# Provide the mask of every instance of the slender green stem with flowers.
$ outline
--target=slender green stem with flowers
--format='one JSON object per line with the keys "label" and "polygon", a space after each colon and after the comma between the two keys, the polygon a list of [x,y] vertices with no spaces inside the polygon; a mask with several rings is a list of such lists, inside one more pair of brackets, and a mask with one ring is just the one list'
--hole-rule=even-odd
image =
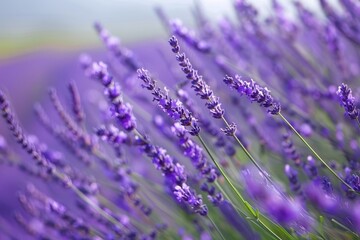
{"label": "slender green stem with flowers", "polygon": [[351,186],[347,183],[331,168],[320,156],[311,146],[301,135],[286,118],[279,112],[279,114],[278,114],[282,119],[291,129],[300,139],[308,148],[321,162],[323,164],[324,164],[327,169],[350,190],[357,193]]}

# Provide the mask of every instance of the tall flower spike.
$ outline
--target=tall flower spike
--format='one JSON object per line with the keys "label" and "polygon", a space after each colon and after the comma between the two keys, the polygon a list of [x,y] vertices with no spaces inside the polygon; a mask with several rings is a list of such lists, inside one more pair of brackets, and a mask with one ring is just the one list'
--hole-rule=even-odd
{"label": "tall flower spike", "polygon": [[318,177],[318,169],[316,165],[316,163],[313,157],[309,155],[307,158],[307,162],[305,163],[303,167],[306,174],[310,179],[314,179]]}
{"label": "tall flower spike", "polygon": [[169,182],[171,189],[179,202],[183,202],[187,204],[193,211],[203,216],[207,216],[207,206],[203,204],[201,196],[196,194],[195,190],[190,189],[190,187],[186,184],[187,178],[184,167],[178,163],[169,155],[168,155],[166,150],[158,146],[152,144],[147,137],[141,138],[136,136],[135,144],[139,146],[145,153],[148,157],[152,158],[152,161],[156,169],[160,170]]}
{"label": "tall flower spike", "polygon": [[201,147],[199,146],[190,139],[189,138],[184,127],[179,123],[175,123],[173,127],[171,127],[171,131],[177,136],[180,141],[181,148],[184,150],[184,155],[185,155],[190,158],[194,166],[199,170],[201,174],[207,178],[207,181],[211,183],[215,181],[218,176],[218,173],[214,166],[210,165],[205,156]]}
{"label": "tall flower spike", "polygon": [[355,105],[354,101],[354,97],[352,95],[352,90],[346,84],[342,83],[341,86],[338,87],[337,95],[338,95],[342,106],[344,107],[345,111],[345,112],[350,118],[354,119],[358,119],[359,115],[359,111]]}
{"label": "tall flower spike", "polygon": [[300,194],[301,192],[301,185],[298,178],[298,174],[296,170],[292,168],[289,164],[286,164],[284,170],[285,173],[290,183],[291,190],[295,192],[296,193]]}
{"label": "tall flower spike", "polygon": [[37,164],[45,168],[48,172],[52,173],[53,169],[53,168],[52,164],[47,161],[37,150],[35,146],[30,142],[17,121],[15,116],[13,112],[10,107],[10,105],[7,100],[4,94],[0,91],[0,108],[3,117],[9,126],[9,127],[18,143],[22,146],[22,148],[28,152],[33,158],[36,162]]}
{"label": "tall flower spike", "polygon": [[61,103],[57,93],[55,89],[51,88],[49,92],[50,97],[52,104],[53,104],[55,109],[67,128],[73,135],[76,139],[80,140],[80,144],[86,147],[86,148],[90,148],[93,147],[93,143],[91,140],[90,136],[82,129],[78,126],[78,125],[71,117],[65,109],[62,103]]}
{"label": "tall flower spike", "polygon": [[[175,161],[171,156],[167,154],[166,150],[160,147],[151,144],[149,140],[145,137],[136,136],[136,140],[134,144],[139,146],[146,153],[148,157],[152,158],[153,163],[157,169],[162,171],[163,175],[171,182],[173,193],[177,196],[179,201],[184,202],[195,212],[203,216],[207,215],[207,206],[202,203],[201,197],[196,195],[194,190],[188,190],[188,186],[186,183],[187,176],[184,170],[184,167]],[[120,122],[120,125],[126,130],[130,132],[136,128],[135,118],[132,113],[130,104],[124,102],[120,93],[120,86],[114,81],[112,76],[107,72],[107,65],[102,62],[92,64],[91,71],[91,75],[93,79],[100,80],[106,89],[105,93],[108,97],[112,104],[112,110],[114,114]],[[185,194],[182,198],[178,193]],[[150,90],[152,85],[150,83]]]}
{"label": "tall flower spike", "polygon": [[100,81],[106,89],[105,92],[111,103],[111,110],[113,114],[118,120],[120,125],[127,131],[132,131],[136,126],[136,119],[132,113],[132,108],[130,104],[124,102],[121,93],[120,85],[114,81],[112,76],[108,73],[107,66],[105,63],[101,62],[98,63],[94,62],[91,67],[91,77],[95,79]]}
{"label": "tall flower spike", "polygon": [[81,105],[80,96],[79,91],[74,81],[73,81],[69,83],[68,87],[71,94],[72,100],[72,104],[73,111],[75,115],[77,122],[82,123],[85,117],[83,109]]}
{"label": "tall flower spike", "polygon": [[200,215],[205,216],[207,215],[207,209],[206,205],[203,204],[202,199],[201,197],[196,195],[194,191],[190,189],[190,188],[186,183],[182,183],[182,185],[179,185],[175,186],[175,190],[174,193],[178,200],[178,201],[183,202],[188,202],[194,211],[195,212],[199,213]]}
{"label": "tall flower spike", "polygon": [[199,121],[199,123],[204,131],[214,138],[214,143],[216,147],[223,148],[227,155],[232,156],[234,156],[236,152],[235,147],[228,139],[221,134],[222,131],[207,118],[203,116],[203,114],[195,108],[187,93],[187,92],[182,89],[178,89],[176,93],[178,98],[179,98],[189,111],[191,111]]}
{"label": "tall flower spike", "polygon": [[297,151],[297,149],[296,149],[289,133],[287,132],[282,135],[283,139],[282,144],[283,150],[286,156],[287,157],[291,159],[297,167],[301,166],[302,164],[302,162],[300,156]]}
{"label": "tall flower spike", "polygon": [[235,123],[231,123],[230,125],[229,123],[229,126],[223,129],[220,130],[225,133],[225,135],[229,136],[233,136],[236,133],[237,127]]}
{"label": "tall flower spike", "polygon": [[135,71],[139,68],[140,65],[136,59],[135,60],[134,54],[132,51],[122,46],[121,47],[120,41],[119,39],[111,35],[111,33],[107,30],[99,23],[95,23],[94,26],[98,34],[105,45],[109,51],[114,57],[116,59],[123,64],[129,68],[130,70]]}
{"label": "tall flower spike", "polygon": [[270,92],[266,87],[264,88],[260,86],[254,81],[253,80],[249,81],[242,80],[237,74],[235,77],[235,79],[227,75],[226,75],[224,79],[224,83],[235,90],[242,96],[242,95],[246,95],[251,101],[252,102],[256,102],[260,104],[260,106],[267,108],[269,110],[267,110],[270,114],[275,115],[279,114],[281,108],[279,103],[275,101],[274,100],[272,96],[271,97]]}
{"label": "tall flower spike", "polygon": [[175,36],[173,36],[169,39],[169,43],[172,48],[172,51],[176,54],[176,58],[180,65],[182,70],[186,76],[191,82],[191,86],[199,97],[206,101],[206,106],[214,118],[222,118],[224,114],[224,111],[219,100],[219,98],[214,95],[209,85],[207,85],[202,76],[198,74],[197,70],[193,69],[192,65],[189,60],[184,53],[180,53],[180,47],[177,40]]}
{"label": "tall flower spike", "polygon": [[185,127],[190,127],[189,133],[193,135],[198,135],[200,131],[200,128],[197,123],[197,119],[193,117],[191,112],[188,111],[178,99],[174,99],[169,97],[167,89],[163,90],[156,86],[156,81],[150,77],[147,70],[143,69],[138,69],[138,78],[143,81],[142,87],[147,89],[152,92],[153,97],[153,101],[158,102],[158,106],[165,112],[173,119],[178,122]]}
{"label": "tall flower spike", "polygon": [[171,21],[170,25],[171,25],[173,33],[175,34],[185,41],[185,42],[196,50],[203,53],[209,53],[211,50],[209,43],[203,40],[198,39],[193,32],[188,30],[182,23],[180,20],[176,19],[176,20]]}

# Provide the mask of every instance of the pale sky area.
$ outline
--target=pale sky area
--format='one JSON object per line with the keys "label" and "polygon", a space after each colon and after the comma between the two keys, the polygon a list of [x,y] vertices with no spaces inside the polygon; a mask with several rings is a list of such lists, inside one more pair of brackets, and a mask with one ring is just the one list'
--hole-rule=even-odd
{"label": "pale sky area", "polygon": [[[92,27],[93,22],[97,20],[127,43],[163,37],[165,33],[161,24],[154,10],[154,6],[161,6],[170,18],[180,18],[188,27],[193,24],[192,12],[195,0],[63,0],[59,1],[53,0],[0,0],[0,55],[21,49],[34,48],[41,48],[41,46],[73,47],[84,46],[92,46],[99,43],[97,37]],[[215,22],[223,16],[234,17],[232,6],[233,0],[198,0],[207,16]],[[251,0],[253,4],[257,6],[261,13],[269,12],[271,0]],[[303,4],[314,10],[319,9],[318,0],[302,0]],[[292,0],[279,0],[288,5]]]}

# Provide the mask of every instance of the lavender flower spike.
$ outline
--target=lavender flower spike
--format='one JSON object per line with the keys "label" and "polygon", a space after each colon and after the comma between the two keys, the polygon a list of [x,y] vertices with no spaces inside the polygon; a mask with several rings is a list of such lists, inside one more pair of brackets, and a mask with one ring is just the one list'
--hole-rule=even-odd
{"label": "lavender flower spike", "polygon": [[337,95],[338,95],[341,102],[341,104],[344,108],[347,115],[349,115],[350,118],[354,119],[358,119],[359,115],[359,111],[356,107],[354,103],[354,98],[352,95],[352,90],[346,84],[342,83],[342,85],[338,87]]}
{"label": "lavender flower spike", "polygon": [[0,90],[0,109],[2,116],[7,123],[16,140],[21,146],[21,147],[29,153],[39,166],[44,167],[49,174],[53,173],[53,169],[54,169],[53,165],[46,160],[37,150],[35,146],[29,142],[27,135],[24,132],[17,121],[14,113],[10,107],[10,105],[5,95]]}
{"label": "lavender flower spike", "polygon": [[171,25],[173,33],[177,35],[182,39],[189,45],[191,46],[198,51],[204,53],[209,53],[211,50],[209,43],[203,40],[199,40],[195,35],[194,32],[190,31],[184,26],[180,20],[176,19],[176,20],[171,21],[170,25]]}
{"label": "lavender flower spike", "polygon": [[91,67],[91,77],[98,80],[103,84],[106,89],[105,92],[111,102],[112,106],[111,105],[111,110],[113,114],[119,121],[122,127],[127,131],[132,131],[136,126],[136,120],[132,112],[132,108],[130,104],[124,103],[122,98],[120,86],[118,83],[113,80],[113,77],[109,73],[107,69],[107,65],[102,62],[97,63],[93,63]]}
{"label": "lavender flower spike", "polygon": [[77,122],[81,123],[82,122],[83,122],[85,117],[84,112],[81,105],[80,95],[77,86],[74,81],[71,81],[68,86],[70,93],[71,93],[72,101],[73,107],[72,105],[74,115],[75,115]]}
{"label": "lavender flower spike", "polygon": [[174,187],[174,194],[179,202],[187,202],[194,212],[198,213],[203,216],[207,216],[207,209],[206,205],[203,204],[201,196],[196,196],[194,191],[191,190],[189,186],[185,183],[182,183],[182,186],[178,185]]}
{"label": "lavender flower spike", "polygon": [[173,193],[179,202],[185,203],[195,212],[203,216],[206,216],[208,212],[207,206],[203,204],[201,195],[196,195],[196,191],[191,189],[186,183],[187,177],[184,167],[178,163],[169,155],[168,155],[166,150],[158,146],[152,144],[147,137],[141,138],[137,136],[136,137],[135,145],[139,146],[146,155],[151,158],[153,163],[156,168],[161,171],[166,178],[170,186]]}
{"label": "lavender flower spike", "polygon": [[165,112],[173,119],[181,124],[182,126],[191,128],[190,133],[192,135],[198,135],[200,131],[200,128],[197,123],[197,119],[193,117],[191,112],[184,108],[183,104],[177,99],[173,99],[168,96],[168,91],[164,91],[160,89],[160,88],[156,86],[156,81],[150,77],[147,70],[143,69],[138,69],[138,78],[143,81],[142,87],[147,89],[152,92],[153,97],[153,101],[156,101],[160,107]]}
{"label": "lavender flower spike", "polygon": [[260,104],[260,106],[267,108],[269,113],[273,115],[278,115],[280,111],[281,108],[279,103],[275,101],[274,100],[272,96],[271,97],[270,92],[266,87],[264,88],[258,85],[255,81],[251,80],[250,82],[248,81],[243,80],[237,75],[236,74],[235,79],[227,75],[226,74],[223,81],[230,87],[234,89],[241,95],[246,95],[252,102],[256,102]]}
{"label": "lavender flower spike", "polygon": [[214,167],[209,164],[204,154],[203,153],[202,148],[195,143],[187,136],[185,128],[179,123],[175,123],[171,128],[171,131],[179,138],[181,146],[184,151],[184,154],[189,157],[196,168],[200,171],[202,175],[206,177],[208,182],[211,183],[215,181],[218,176],[218,172],[217,171]]}
{"label": "lavender flower spike", "polygon": [[210,111],[213,117],[218,119],[223,117],[224,111],[219,100],[219,98],[214,95],[212,90],[211,90],[209,85],[204,81],[202,76],[198,74],[197,70],[193,69],[192,65],[189,60],[184,53],[180,53],[180,47],[177,38],[174,36],[172,36],[169,41],[170,46],[172,47],[172,51],[176,54],[176,58],[180,65],[182,70],[185,74],[187,78],[191,81],[191,86],[200,98],[206,100],[206,106]]}

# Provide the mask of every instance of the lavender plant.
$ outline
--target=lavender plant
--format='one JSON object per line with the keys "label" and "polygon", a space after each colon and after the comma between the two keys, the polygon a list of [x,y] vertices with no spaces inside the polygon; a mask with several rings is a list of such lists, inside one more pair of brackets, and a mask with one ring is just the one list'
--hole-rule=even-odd
{"label": "lavender plant", "polygon": [[360,5],[354,0],[339,0],[340,10],[326,0],[319,0],[325,19],[297,0],[292,7],[297,11],[297,19],[290,19],[285,13],[288,6],[283,6],[277,1],[272,1],[272,13],[264,18],[249,1],[235,0],[234,5],[236,19],[226,16],[215,27],[197,2],[194,13],[197,28],[193,31],[179,20],[171,20],[160,7],[157,12],[169,36],[168,45],[165,39],[157,51],[149,52],[127,47],[98,22],[93,26],[109,54],[99,56],[91,52],[80,56],[77,70],[68,72],[72,80],[64,91],[61,86],[49,89],[49,100],[35,104],[35,125],[29,127],[29,121],[18,119],[10,99],[16,103],[15,92],[0,90],[0,110],[4,121],[1,127],[9,127],[0,134],[0,188],[0,194],[9,193],[0,198],[0,239],[146,239],[359,239],[360,229],[360,171],[359,123],[360,35]]}

